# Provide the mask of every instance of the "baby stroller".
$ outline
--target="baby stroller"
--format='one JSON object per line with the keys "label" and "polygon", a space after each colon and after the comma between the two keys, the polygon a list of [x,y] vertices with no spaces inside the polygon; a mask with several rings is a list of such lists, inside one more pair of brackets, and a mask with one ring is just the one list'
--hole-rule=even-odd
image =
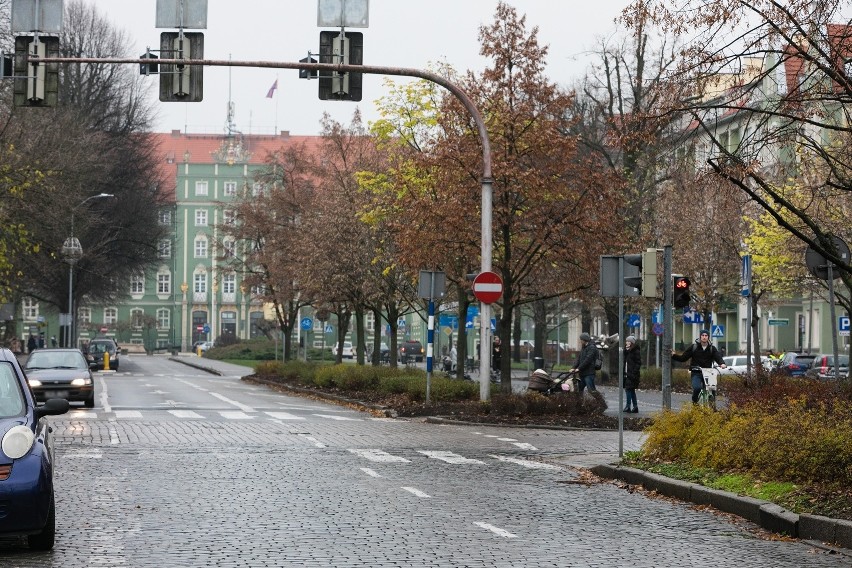
{"label": "baby stroller", "polygon": [[545,395],[549,395],[555,392],[576,392],[578,389],[578,379],[573,371],[561,372],[552,378],[547,372],[542,369],[537,369],[531,374],[528,384],[528,390],[535,391]]}

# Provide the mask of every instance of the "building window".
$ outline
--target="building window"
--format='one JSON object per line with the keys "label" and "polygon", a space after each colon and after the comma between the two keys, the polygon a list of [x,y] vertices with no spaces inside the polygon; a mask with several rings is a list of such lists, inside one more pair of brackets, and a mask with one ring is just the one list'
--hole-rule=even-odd
{"label": "building window", "polygon": [[195,211],[195,226],[208,226],[208,217],[207,210],[202,210],[200,209]]}
{"label": "building window", "polygon": [[39,314],[39,307],[38,302],[31,298],[24,298],[22,302],[23,318],[25,320],[31,321],[35,321]]}
{"label": "building window", "polygon": [[225,294],[234,294],[236,290],[236,274],[227,274],[223,276],[222,283],[222,292]]}
{"label": "building window", "polygon": [[158,219],[160,225],[172,225],[172,214],[171,210],[160,210]]}
{"label": "building window", "polygon": [[160,258],[171,258],[171,248],[172,244],[169,239],[164,239],[159,241],[158,249],[159,253],[158,253]]}
{"label": "building window", "polygon": [[85,325],[91,323],[91,308],[80,308],[77,310],[78,314],[77,316],[80,324]]}
{"label": "building window", "polygon": [[208,196],[208,181],[196,181],[195,188],[195,196]]}
{"label": "building window", "polygon": [[118,312],[116,308],[105,308],[104,313],[104,324],[115,324],[118,319]]}
{"label": "building window", "polygon": [[223,211],[223,223],[226,225],[234,225],[235,219],[235,211],[233,210],[227,209]]}
{"label": "building window", "polygon": [[207,242],[206,238],[198,238],[195,242],[195,258],[207,258]]}
{"label": "building window", "polygon": [[157,309],[157,325],[159,329],[168,329],[170,326],[170,311],[167,309]]}
{"label": "building window", "polygon": [[171,290],[171,277],[170,273],[158,273],[157,278],[157,293],[161,295],[166,294],[170,294]]}
{"label": "building window", "polygon": [[228,182],[224,182],[223,187],[223,192],[225,196],[236,196],[237,183],[232,181]]}
{"label": "building window", "polygon": [[143,327],[144,317],[144,309],[136,308],[131,310],[130,316],[131,326],[135,329],[140,329]]}
{"label": "building window", "polygon": [[235,255],[235,239],[225,239],[223,242],[223,256],[226,258],[233,258]]}
{"label": "building window", "polygon": [[266,289],[265,285],[256,285],[251,287],[251,294],[254,296],[264,296],[266,293]]}
{"label": "building window", "polygon": [[207,293],[207,277],[206,273],[196,273],[194,276],[194,293]]}
{"label": "building window", "polygon": [[140,295],[144,294],[144,277],[141,275],[132,275],[130,282],[130,293],[134,295]]}
{"label": "building window", "polygon": [[251,194],[253,198],[254,197],[262,196],[264,192],[263,191],[263,186],[260,182],[255,182],[252,186]]}

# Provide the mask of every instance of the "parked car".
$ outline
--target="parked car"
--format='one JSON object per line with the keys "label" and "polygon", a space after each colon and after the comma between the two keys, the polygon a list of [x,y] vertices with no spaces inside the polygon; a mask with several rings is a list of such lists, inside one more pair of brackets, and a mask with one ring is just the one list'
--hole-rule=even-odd
{"label": "parked car", "polygon": [[[381,342],[380,346],[379,357],[379,363],[387,363],[389,360],[389,347],[385,342]],[[373,353],[371,345],[366,354],[367,360],[371,360]]]}
{"label": "parked car", "polygon": [[199,348],[203,354],[208,350],[214,347],[214,342],[208,341],[198,341],[193,344],[193,353],[197,353]]}
{"label": "parked car", "polygon": [[424,349],[420,341],[412,340],[405,341],[399,349],[400,360],[405,363],[412,359],[416,362],[422,362],[424,359]]}
{"label": "parked car", "polygon": [[[345,341],[341,352],[344,359],[354,359],[355,354],[355,350],[352,343],[348,341]],[[338,347],[335,343],[332,347],[332,354],[337,355],[337,351]]]}
{"label": "parked car", "polygon": [[791,376],[804,376],[816,357],[815,355],[810,355],[793,352],[786,352],[782,358],[778,366],[779,372]]}
{"label": "parked car", "polygon": [[[728,375],[737,374],[741,375],[747,373],[748,365],[748,357],[745,355],[734,355],[723,357],[723,360],[727,366],[725,369],[721,368],[718,369],[720,375]],[[768,356],[761,356],[760,359],[761,364],[766,372],[769,372],[773,370],[773,364]],[[752,367],[754,367],[754,358],[752,355]]]}
{"label": "parked car", "polygon": [[[27,377],[10,350],[0,348],[0,441],[0,488],[2,492],[2,514],[0,518],[0,536],[26,536],[29,548],[36,550],[49,550],[53,548],[55,536],[55,514],[53,476],[54,460],[54,446],[51,429],[45,417],[66,413],[69,407],[67,400],[54,398],[39,407],[27,381]],[[78,358],[84,361],[82,354],[77,350]]]}
{"label": "parked car", "polygon": [[89,341],[86,353],[89,362],[96,363],[96,370],[104,370],[104,353],[109,353],[109,370],[119,370],[120,356],[120,351],[115,341],[109,338],[96,338]]}
{"label": "parked car", "polygon": [[74,349],[38,349],[29,355],[24,369],[29,385],[37,400],[41,402],[53,398],[60,398],[72,401],[83,402],[86,407],[91,408],[95,405],[95,387],[91,369],[98,364],[86,360],[81,351]]}
{"label": "parked car", "polygon": [[[821,380],[830,380],[836,378],[834,359],[834,354],[818,354],[815,358],[811,366],[806,373],[806,375],[813,378],[817,378]],[[838,354],[839,368],[840,379],[847,378],[849,370],[849,355]]]}

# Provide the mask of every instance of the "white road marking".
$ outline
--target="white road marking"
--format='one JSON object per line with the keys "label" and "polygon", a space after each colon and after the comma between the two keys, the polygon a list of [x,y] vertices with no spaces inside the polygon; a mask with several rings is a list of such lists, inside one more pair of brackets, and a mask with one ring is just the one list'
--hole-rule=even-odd
{"label": "white road marking", "polygon": [[498,441],[514,442],[518,441],[516,439],[508,438],[498,438]]}
{"label": "white road marking", "polygon": [[102,376],[98,377],[101,405],[106,413],[111,411],[108,399],[108,392],[107,383]]}
{"label": "white road marking", "polygon": [[315,447],[319,448],[323,448],[327,447],[326,445],[320,442],[315,438],[311,436],[303,436],[305,439],[313,443]]}
{"label": "white road marking", "polygon": [[101,459],[103,455],[102,453],[89,453],[84,452],[80,453],[61,454],[61,458],[78,458],[97,459]]}
{"label": "white road marking", "polygon": [[362,421],[362,419],[358,418],[347,417],[330,415],[322,414],[316,414],[315,412],[314,416],[315,416],[341,421]]}
{"label": "white road marking", "polygon": [[168,394],[170,393],[166,391],[156,390],[155,391],[151,391],[150,394],[156,394],[160,395],[164,394]]}
{"label": "white road marking", "polygon": [[371,461],[385,463],[409,463],[411,460],[398,456],[392,455],[382,450],[376,449],[349,449],[348,451]]}
{"label": "white road marking", "polygon": [[528,443],[517,442],[513,444],[513,445],[521,449],[530,450],[536,450],[538,449],[534,446]]}
{"label": "white road marking", "polygon": [[221,400],[238,408],[244,412],[253,412],[255,411],[253,407],[245,405],[237,401],[232,400],[218,393],[214,392],[209,392],[212,396]]}
{"label": "white road marking", "polygon": [[488,530],[500,536],[507,538],[517,538],[517,535],[511,533],[505,530],[483,522],[475,522],[474,524],[480,527]]}
{"label": "white road marking", "polygon": [[129,419],[142,418],[142,414],[140,411],[130,410],[116,410],[115,413],[116,418]]}
{"label": "white road marking", "polygon": [[420,450],[417,452],[431,458],[436,459],[452,464],[477,464],[484,465],[484,462],[477,460],[464,457],[449,451],[424,451]]}
{"label": "white road marking", "polygon": [[224,418],[231,420],[241,420],[252,419],[255,417],[245,413],[241,411],[220,411],[219,414]]}
{"label": "white road marking", "polygon": [[74,411],[70,414],[69,418],[74,419],[97,419],[97,413],[95,412]]}
{"label": "white road marking", "polygon": [[359,469],[368,475],[375,478],[381,478],[382,476],[375,471],[369,468],[361,468]]}
{"label": "white road marking", "polygon": [[109,433],[110,437],[110,444],[115,445],[119,444],[120,440],[117,431],[111,423],[108,428]]}
{"label": "white road marking", "polygon": [[281,420],[305,420],[306,418],[295,415],[285,412],[266,412],[266,414],[274,418]]}
{"label": "white road marking", "polygon": [[489,456],[501,461],[517,464],[532,469],[563,470],[560,467],[552,464],[517,458],[508,457],[508,456],[491,455]]}
{"label": "white road marking", "polygon": [[413,494],[418,497],[425,498],[430,498],[430,495],[427,494],[415,488],[411,487],[402,487],[402,489],[407,491]]}
{"label": "white road marking", "polygon": [[168,412],[178,418],[193,419],[197,419],[204,418],[199,414],[190,410],[168,410]]}

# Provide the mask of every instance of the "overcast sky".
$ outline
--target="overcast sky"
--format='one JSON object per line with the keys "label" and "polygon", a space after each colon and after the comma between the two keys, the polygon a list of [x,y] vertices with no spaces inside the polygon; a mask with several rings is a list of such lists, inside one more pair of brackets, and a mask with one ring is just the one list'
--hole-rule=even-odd
{"label": "overcast sky", "polygon": [[[348,123],[357,105],[367,122],[378,118],[372,103],[383,94],[383,76],[364,75],[362,102],[319,101],[317,80],[299,79],[295,70],[214,67],[204,69],[204,100],[199,103],[159,103],[156,76],[151,77],[150,99],[155,100],[159,115],[154,130],[162,133],[175,129],[195,133],[224,133],[229,96],[235,105],[235,125],[243,133],[268,134],[287,129],[292,135],[318,135],[323,111],[342,123]],[[430,62],[445,61],[458,70],[481,70],[486,62],[479,55],[478,26],[491,24],[497,0],[430,0],[422,3],[405,0],[369,0],[369,28],[349,30],[364,33],[364,64],[425,69]],[[204,59],[286,61],[293,62],[319,51],[319,32],[324,29],[317,26],[317,0],[209,0],[207,28],[204,32]],[[527,18],[527,27],[539,26],[539,43],[549,46],[547,73],[554,82],[567,86],[581,76],[598,39],[617,33],[613,21],[629,0],[598,0],[591,2],[548,0],[511,0],[507,3]],[[157,50],[162,29],[155,28],[156,0],[89,0],[119,28],[126,30],[133,40],[132,53],[141,55],[147,46]],[[277,77],[279,86],[272,99],[265,97]]]}

